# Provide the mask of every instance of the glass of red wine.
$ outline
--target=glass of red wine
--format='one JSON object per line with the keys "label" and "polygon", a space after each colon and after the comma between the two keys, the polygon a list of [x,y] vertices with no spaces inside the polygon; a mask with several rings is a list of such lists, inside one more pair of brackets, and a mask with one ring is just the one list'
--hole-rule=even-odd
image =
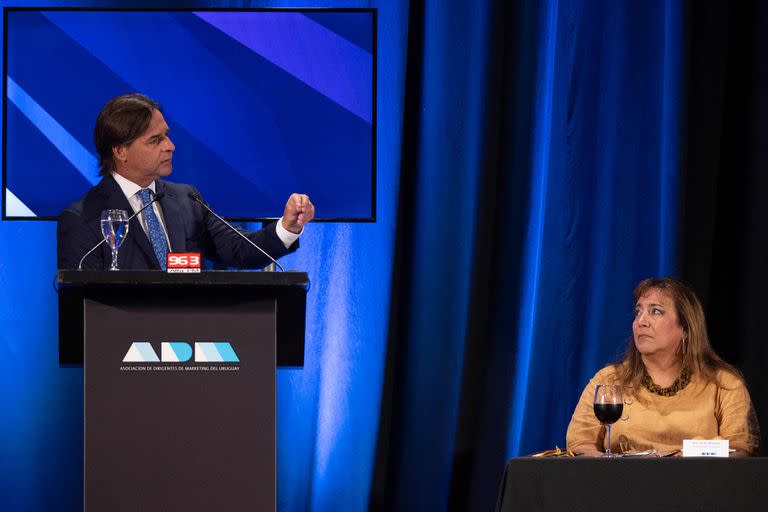
{"label": "glass of red wine", "polygon": [[603,457],[613,457],[618,456],[611,451],[611,430],[612,424],[619,420],[623,411],[623,403],[621,386],[617,385],[599,384],[596,389],[594,400],[594,413],[599,422],[606,426],[607,434],[607,447]]}

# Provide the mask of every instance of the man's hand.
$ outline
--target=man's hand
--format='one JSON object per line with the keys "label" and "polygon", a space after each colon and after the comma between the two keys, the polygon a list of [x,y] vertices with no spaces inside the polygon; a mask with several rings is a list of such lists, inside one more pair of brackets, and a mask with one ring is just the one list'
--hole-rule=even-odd
{"label": "man's hand", "polygon": [[315,209],[307,195],[294,193],[289,198],[286,204],[283,216],[282,223],[283,228],[295,234],[301,233],[303,226],[314,218]]}

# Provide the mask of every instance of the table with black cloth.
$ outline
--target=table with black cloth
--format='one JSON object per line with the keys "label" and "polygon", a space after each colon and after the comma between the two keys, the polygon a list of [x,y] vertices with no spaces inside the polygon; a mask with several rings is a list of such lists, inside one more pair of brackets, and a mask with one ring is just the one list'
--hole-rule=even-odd
{"label": "table with black cloth", "polygon": [[514,458],[508,462],[500,486],[496,508],[497,512],[535,511],[644,511],[768,511],[768,458],[634,458],[604,459],[588,457],[559,458]]}

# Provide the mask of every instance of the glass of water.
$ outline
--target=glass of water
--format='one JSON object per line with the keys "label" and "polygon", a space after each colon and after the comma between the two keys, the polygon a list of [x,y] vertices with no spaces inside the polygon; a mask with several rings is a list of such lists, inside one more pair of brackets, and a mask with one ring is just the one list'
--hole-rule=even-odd
{"label": "glass of water", "polygon": [[118,260],[118,250],[128,232],[129,226],[128,215],[125,210],[117,210],[111,209],[109,210],[104,210],[101,215],[101,230],[104,237],[112,252],[112,261],[109,270],[119,270],[117,262]]}

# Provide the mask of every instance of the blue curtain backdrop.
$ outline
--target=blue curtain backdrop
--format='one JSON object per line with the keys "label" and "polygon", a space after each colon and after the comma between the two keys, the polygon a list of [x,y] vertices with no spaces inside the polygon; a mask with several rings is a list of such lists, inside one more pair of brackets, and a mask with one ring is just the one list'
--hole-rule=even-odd
{"label": "blue curtain backdrop", "polygon": [[[618,355],[630,330],[631,287],[643,277],[672,273],[675,251],[682,38],[682,5],[673,1],[401,1],[395,2],[332,2],[334,7],[378,7],[377,224],[309,225],[298,253],[285,259],[286,267],[307,270],[313,282],[309,303],[305,368],[278,372],[278,489],[280,510],[393,510],[490,509],[506,457],[563,445],[565,428],[579,392],[593,372]],[[0,510],[77,510],[81,505],[82,423],[82,370],[57,365],[56,298],[51,286],[55,265],[55,229],[52,223],[2,221],[0,229]],[[196,2],[184,6],[268,7],[329,6],[327,2]],[[138,6],[127,2],[56,2],[49,5]]]}
{"label": "blue curtain backdrop", "polygon": [[422,31],[409,40],[404,157],[399,225],[391,333],[382,426],[374,502],[380,510],[478,510],[490,508],[505,458],[564,445],[565,430],[580,391],[595,371],[619,355],[631,330],[631,289],[642,278],[672,273],[675,257],[679,122],[682,73],[680,62],[683,42],[681,4],[663,1],[555,1],[493,2],[429,1],[411,5],[411,31]]}

